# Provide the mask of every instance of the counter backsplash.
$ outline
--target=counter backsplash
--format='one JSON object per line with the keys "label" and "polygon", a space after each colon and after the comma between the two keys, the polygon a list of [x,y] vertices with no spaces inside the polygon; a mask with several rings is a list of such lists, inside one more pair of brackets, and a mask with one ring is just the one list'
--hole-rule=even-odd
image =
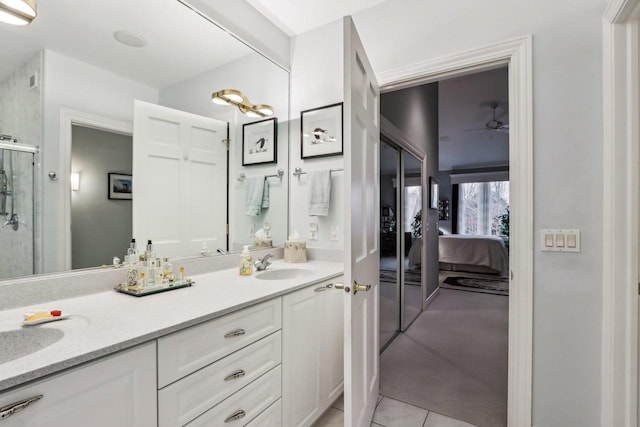
{"label": "counter backsplash", "polygon": [[[114,286],[126,280],[127,272],[127,267],[114,268],[110,267],[33,276],[8,280],[0,283],[0,310],[4,310],[56,300],[112,290]],[[172,261],[174,268],[185,267],[185,273],[187,277],[215,271],[238,267],[240,262],[240,253],[221,256],[210,256]],[[343,261],[343,251],[316,249],[307,249],[309,260]],[[261,257],[270,252],[275,260],[283,258],[283,248],[273,248],[252,251],[253,258]]]}

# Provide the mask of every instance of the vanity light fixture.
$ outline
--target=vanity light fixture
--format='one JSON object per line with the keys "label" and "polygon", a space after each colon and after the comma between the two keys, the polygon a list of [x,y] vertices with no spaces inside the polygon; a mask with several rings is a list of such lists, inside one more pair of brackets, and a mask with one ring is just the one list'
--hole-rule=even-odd
{"label": "vanity light fixture", "polygon": [[80,174],[77,172],[72,172],[71,175],[71,190],[74,191],[78,191],[79,189],[79,184]]}
{"label": "vanity light fixture", "polygon": [[252,104],[240,91],[233,89],[224,89],[219,91],[212,93],[212,102],[213,102],[219,105],[233,105],[238,107],[241,112],[249,117],[258,118],[269,117],[274,114],[273,107],[266,104]]}
{"label": "vanity light fixture", "polygon": [[0,0],[0,22],[3,22],[14,25],[27,25],[37,16],[35,0]]}

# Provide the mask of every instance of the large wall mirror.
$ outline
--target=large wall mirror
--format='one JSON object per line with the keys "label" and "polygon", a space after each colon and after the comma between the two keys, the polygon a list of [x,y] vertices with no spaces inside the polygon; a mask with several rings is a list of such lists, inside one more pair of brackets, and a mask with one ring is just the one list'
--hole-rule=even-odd
{"label": "large wall mirror", "polygon": [[[265,239],[277,247],[287,237],[289,73],[241,42],[179,0],[84,0],[39,1],[37,18],[29,25],[21,27],[0,24],[0,136],[0,279],[112,264],[113,256],[122,259],[133,236],[141,247],[152,238],[158,256],[183,257],[223,254],[256,243],[255,232],[267,228]],[[238,89],[254,104],[271,104],[275,114],[270,117],[248,117],[235,106],[213,104],[211,94],[222,89]],[[31,147],[39,147],[37,154],[31,154]]]}

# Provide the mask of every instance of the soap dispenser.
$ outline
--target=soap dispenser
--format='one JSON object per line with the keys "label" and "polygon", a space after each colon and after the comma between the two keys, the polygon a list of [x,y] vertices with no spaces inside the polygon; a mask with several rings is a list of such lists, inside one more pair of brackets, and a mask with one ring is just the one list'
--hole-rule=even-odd
{"label": "soap dispenser", "polygon": [[245,245],[241,255],[240,271],[240,275],[245,276],[252,275],[253,269],[252,259],[251,255],[249,251],[249,245]]}

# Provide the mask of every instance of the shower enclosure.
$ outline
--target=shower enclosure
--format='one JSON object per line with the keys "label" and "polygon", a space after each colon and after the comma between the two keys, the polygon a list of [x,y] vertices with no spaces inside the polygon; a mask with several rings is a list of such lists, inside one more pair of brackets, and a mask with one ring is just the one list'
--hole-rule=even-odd
{"label": "shower enclosure", "polygon": [[29,275],[34,273],[34,157],[37,151],[36,147],[20,144],[15,138],[8,135],[0,135],[0,244],[3,249],[0,253],[0,279]]}

